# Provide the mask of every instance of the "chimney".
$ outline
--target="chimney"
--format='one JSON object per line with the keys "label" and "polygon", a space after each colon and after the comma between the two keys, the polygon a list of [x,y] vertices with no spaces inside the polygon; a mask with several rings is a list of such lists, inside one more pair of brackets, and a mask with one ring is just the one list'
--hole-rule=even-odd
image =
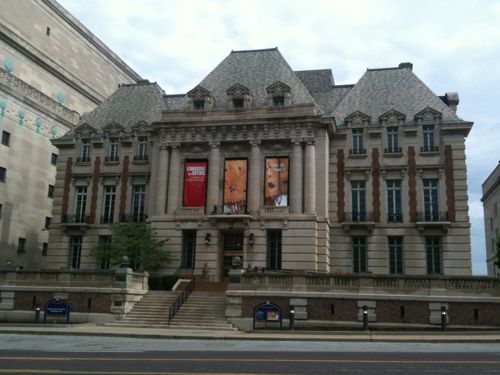
{"label": "chimney", "polygon": [[445,103],[446,105],[447,103],[448,107],[456,113],[458,104],[459,104],[459,97],[458,93],[454,92],[447,92],[449,93],[445,93],[444,97],[441,97]]}
{"label": "chimney", "polygon": [[399,68],[403,69],[407,69],[412,70],[413,66],[414,65],[410,62],[403,62],[399,64]]}

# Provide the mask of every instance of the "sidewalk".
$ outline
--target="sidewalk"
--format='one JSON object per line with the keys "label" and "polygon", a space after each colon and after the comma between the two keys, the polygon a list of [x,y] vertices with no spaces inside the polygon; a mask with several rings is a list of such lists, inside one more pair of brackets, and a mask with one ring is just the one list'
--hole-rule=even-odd
{"label": "sidewalk", "polygon": [[298,330],[294,331],[287,330],[279,331],[260,330],[254,331],[219,331],[185,330],[149,328],[113,327],[91,324],[66,325],[44,324],[23,325],[17,324],[0,324],[0,333],[7,334],[63,335],[71,335],[121,337],[136,338],[169,339],[228,340],[303,341],[337,341],[360,342],[412,342],[485,343],[500,342],[500,331],[417,331],[302,331]]}

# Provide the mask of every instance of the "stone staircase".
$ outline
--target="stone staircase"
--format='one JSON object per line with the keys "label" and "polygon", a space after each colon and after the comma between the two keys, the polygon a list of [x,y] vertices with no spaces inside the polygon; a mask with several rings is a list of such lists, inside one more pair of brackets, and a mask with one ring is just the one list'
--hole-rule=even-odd
{"label": "stone staircase", "polygon": [[[200,285],[196,284],[195,289],[183,305],[170,323],[170,328],[177,329],[207,330],[226,331],[231,331],[236,329],[231,325],[226,322],[225,314],[226,302],[224,290],[225,290],[225,285],[202,286],[202,282]],[[208,284],[216,284],[214,283],[205,283]]]}
{"label": "stone staircase", "polygon": [[140,327],[157,328],[168,328],[168,318],[169,306],[174,302],[178,295],[178,292],[164,291],[149,291],[140,301],[136,303],[132,311],[125,315],[123,319],[105,325],[114,326]]}

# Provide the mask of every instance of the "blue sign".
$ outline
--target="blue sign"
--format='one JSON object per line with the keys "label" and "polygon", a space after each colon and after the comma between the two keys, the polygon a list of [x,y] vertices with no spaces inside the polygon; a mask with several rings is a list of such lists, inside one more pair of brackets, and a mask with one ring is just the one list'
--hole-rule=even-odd
{"label": "blue sign", "polygon": [[70,318],[70,310],[71,310],[69,302],[65,300],[53,299],[46,304],[45,308],[44,323],[46,322],[47,316],[66,316],[66,323],[69,324]]}
{"label": "blue sign", "polygon": [[282,312],[280,308],[276,305],[270,303],[266,303],[258,306],[254,309],[254,317],[253,328],[255,329],[256,322],[269,322],[280,323],[280,330],[282,327]]}

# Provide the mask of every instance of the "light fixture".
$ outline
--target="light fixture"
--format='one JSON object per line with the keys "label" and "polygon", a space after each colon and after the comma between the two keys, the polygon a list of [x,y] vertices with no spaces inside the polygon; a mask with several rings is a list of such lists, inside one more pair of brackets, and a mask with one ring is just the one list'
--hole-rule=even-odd
{"label": "light fixture", "polygon": [[249,238],[249,245],[252,246],[254,245],[254,233],[250,233]]}
{"label": "light fixture", "polygon": [[208,246],[210,245],[211,239],[211,233],[206,233],[205,238],[205,245]]}

